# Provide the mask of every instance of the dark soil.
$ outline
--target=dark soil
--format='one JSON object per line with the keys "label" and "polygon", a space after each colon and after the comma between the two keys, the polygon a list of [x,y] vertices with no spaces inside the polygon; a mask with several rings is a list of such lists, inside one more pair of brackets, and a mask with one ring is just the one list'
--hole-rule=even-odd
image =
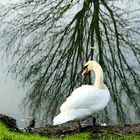
{"label": "dark soil", "polygon": [[47,126],[43,128],[38,128],[34,129],[33,134],[38,134],[44,136],[57,137],[61,137],[66,135],[67,134],[73,134],[77,132],[91,132],[95,134],[101,134],[106,133],[113,134],[117,135],[122,136],[126,134],[136,135],[140,135],[140,122],[139,124],[129,125],[122,126],[122,125],[106,126],[94,126],[94,127],[90,125],[86,125],[81,127],[80,129],[77,127],[67,127],[63,128],[65,127],[53,126]]}
{"label": "dark soil", "polygon": [[1,122],[6,125],[7,128],[9,128],[9,130],[14,131],[18,131],[19,132],[20,131],[19,128],[18,128],[16,123],[16,119],[13,118],[3,114],[0,114],[0,122]]}
{"label": "dark soil", "polygon": [[[92,134],[97,135],[101,135],[105,133],[113,134],[121,136],[128,134],[131,135],[139,135],[140,137],[140,123],[131,125],[119,125],[101,126],[97,125],[93,127],[94,126],[87,124],[81,126],[83,127],[80,128],[76,125],[69,123],[67,123],[67,125],[54,126],[46,125],[46,127],[35,128],[32,132],[32,134],[38,134],[42,136],[55,137],[62,137],[68,134],[73,134],[81,132],[92,132]],[[18,129],[15,119],[6,115],[0,114],[0,122],[4,123],[7,127],[10,130],[18,132],[22,132]]]}

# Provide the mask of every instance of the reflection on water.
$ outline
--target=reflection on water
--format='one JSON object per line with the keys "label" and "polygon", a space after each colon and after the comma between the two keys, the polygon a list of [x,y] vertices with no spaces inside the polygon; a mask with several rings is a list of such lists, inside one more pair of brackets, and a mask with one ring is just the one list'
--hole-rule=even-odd
{"label": "reflection on water", "polygon": [[17,121],[19,127],[23,126],[24,124],[21,120],[24,116],[22,112],[21,113],[20,105],[21,101],[25,94],[24,90],[20,89],[22,88],[18,89],[17,85],[16,87],[16,82],[11,78],[6,76],[6,73],[4,73],[4,69],[2,65],[0,68],[0,114],[5,114],[10,116],[18,120]]}

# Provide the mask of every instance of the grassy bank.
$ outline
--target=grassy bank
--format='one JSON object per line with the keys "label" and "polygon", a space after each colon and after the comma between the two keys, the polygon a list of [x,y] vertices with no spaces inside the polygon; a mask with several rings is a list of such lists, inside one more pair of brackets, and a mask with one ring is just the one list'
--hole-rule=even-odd
{"label": "grassy bank", "polygon": [[36,135],[25,134],[12,132],[7,129],[4,125],[0,124],[0,140],[95,140],[93,139],[98,140],[140,140],[140,136],[135,136],[131,135],[123,136],[112,135],[107,133],[97,134],[93,134],[90,132],[79,133],[77,134],[72,135],[68,135],[63,138],[51,138],[43,137]]}
{"label": "grassy bank", "polygon": [[63,139],[64,140],[86,140],[90,139],[91,136],[90,133],[81,133],[73,135],[65,136],[65,138],[51,138],[43,137],[36,135],[27,134],[19,133],[12,132],[7,129],[3,124],[0,124],[0,140],[59,140]]}

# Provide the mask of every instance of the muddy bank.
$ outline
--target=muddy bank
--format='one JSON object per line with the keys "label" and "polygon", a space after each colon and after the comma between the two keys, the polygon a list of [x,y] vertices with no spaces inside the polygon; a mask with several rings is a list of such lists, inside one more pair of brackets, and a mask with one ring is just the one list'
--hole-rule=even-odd
{"label": "muddy bank", "polygon": [[33,134],[38,134],[43,136],[56,137],[62,137],[68,134],[72,134],[80,132],[91,132],[95,134],[97,134],[108,133],[122,136],[126,134],[133,135],[140,135],[140,122],[139,124],[127,125],[123,126],[119,125],[111,126],[96,126],[92,127],[94,126],[88,125],[82,126],[82,128],[74,127],[69,127],[65,128],[57,126],[47,126],[43,128],[36,128],[33,130]]}
{"label": "muddy bank", "polygon": [[15,119],[12,117],[6,116],[8,115],[0,114],[0,122],[6,125],[7,129],[8,128],[10,129],[8,130],[15,131],[19,132],[20,131],[18,127],[17,126],[16,119]]}
{"label": "muddy bank", "polygon": [[[82,127],[80,128],[76,125],[72,125],[71,123],[67,123],[68,125],[53,126],[47,125],[45,126],[47,127],[34,128],[31,133],[34,134],[38,134],[42,136],[55,137],[62,137],[68,134],[73,134],[81,132],[90,132],[94,134],[101,135],[99,134],[107,133],[122,136],[126,134],[133,135],[140,135],[140,123],[136,124],[128,125],[122,125],[98,126],[94,126],[87,124],[82,125]],[[13,118],[6,115],[0,114],[0,122],[4,123],[11,131],[21,132],[17,126],[16,121],[17,120]]]}

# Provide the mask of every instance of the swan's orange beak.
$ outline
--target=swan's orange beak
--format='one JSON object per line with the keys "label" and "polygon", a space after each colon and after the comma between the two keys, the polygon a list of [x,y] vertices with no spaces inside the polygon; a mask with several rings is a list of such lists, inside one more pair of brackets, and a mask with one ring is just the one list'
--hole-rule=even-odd
{"label": "swan's orange beak", "polygon": [[82,72],[82,75],[84,75],[88,73],[89,72],[88,68],[88,64],[87,66],[84,66],[81,72]]}

